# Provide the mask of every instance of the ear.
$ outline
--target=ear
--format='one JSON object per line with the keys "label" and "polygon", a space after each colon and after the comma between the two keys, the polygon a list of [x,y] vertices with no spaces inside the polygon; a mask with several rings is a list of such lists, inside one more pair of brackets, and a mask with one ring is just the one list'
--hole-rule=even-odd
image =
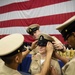
{"label": "ear", "polygon": [[15,58],[15,62],[18,63],[19,63],[19,58],[18,54]]}

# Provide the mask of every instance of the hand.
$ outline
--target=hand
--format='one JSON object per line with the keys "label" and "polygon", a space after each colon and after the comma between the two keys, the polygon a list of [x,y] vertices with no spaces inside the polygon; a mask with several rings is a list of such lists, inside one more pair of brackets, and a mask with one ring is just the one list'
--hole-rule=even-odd
{"label": "hand", "polygon": [[32,50],[36,48],[37,46],[37,42],[39,40],[37,40],[33,42],[32,43],[31,48]]}
{"label": "hand", "polygon": [[51,42],[47,42],[46,48],[47,52],[53,53],[54,48],[52,43]]}
{"label": "hand", "polygon": [[54,58],[59,59],[61,56],[56,52],[58,51],[54,51],[52,55]]}
{"label": "hand", "polygon": [[52,42],[54,46],[54,47],[56,50],[60,50],[63,51],[64,49],[64,45],[61,43]]}
{"label": "hand", "polygon": [[52,66],[51,69],[51,75],[58,75],[58,73],[56,69]]}

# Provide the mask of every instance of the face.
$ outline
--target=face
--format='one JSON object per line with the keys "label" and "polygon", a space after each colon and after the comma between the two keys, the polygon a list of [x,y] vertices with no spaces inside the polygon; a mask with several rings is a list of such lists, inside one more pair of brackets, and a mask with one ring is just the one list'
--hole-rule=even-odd
{"label": "face", "polygon": [[68,44],[70,44],[74,49],[75,47],[75,33],[73,33],[67,38],[66,42],[67,40]]}
{"label": "face", "polygon": [[46,52],[46,47],[44,46],[38,46],[39,53],[41,54],[45,54]]}
{"label": "face", "polygon": [[36,39],[37,39],[37,37],[40,33],[39,29],[38,31],[37,29],[33,34],[33,38]]}

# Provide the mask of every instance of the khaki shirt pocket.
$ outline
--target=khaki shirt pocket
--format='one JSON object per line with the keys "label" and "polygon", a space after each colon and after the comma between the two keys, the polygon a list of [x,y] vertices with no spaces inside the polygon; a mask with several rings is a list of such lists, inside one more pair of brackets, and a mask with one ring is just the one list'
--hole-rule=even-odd
{"label": "khaki shirt pocket", "polygon": [[38,60],[33,60],[35,61],[32,61],[30,68],[30,73],[33,75],[40,72],[41,68],[39,62],[38,64]]}

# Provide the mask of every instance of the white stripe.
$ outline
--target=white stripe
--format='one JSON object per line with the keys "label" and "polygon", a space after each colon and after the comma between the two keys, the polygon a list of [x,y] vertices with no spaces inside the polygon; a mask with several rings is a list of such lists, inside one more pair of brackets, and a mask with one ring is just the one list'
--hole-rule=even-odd
{"label": "white stripe", "polygon": [[24,1],[30,1],[28,0],[0,0],[0,6],[8,5],[9,4],[17,2],[24,2],[22,1],[26,2]]}
{"label": "white stripe", "polygon": [[58,14],[67,13],[71,12],[75,12],[75,1],[66,1],[68,2],[57,3],[59,4],[50,5],[42,7],[29,10],[20,11],[16,11],[2,14],[0,16],[0,21],[8,20],[15,19],[25,19],[39,17],[46,16]]}
{"label": "white stripe", "polygon": [[[0,35],[9,34],[16,33],[20,33],[26,35],[27,35],[26,29],[28,28],[26,27],[8,27],[6,28],[0,28]],[[61,34],[57,31],[59,30],[56,30],[56,27],[59,25],[46,25],[44,26],[40,26],[40,31],[42,32],[43,30],[43,33],[52,34]]]}

